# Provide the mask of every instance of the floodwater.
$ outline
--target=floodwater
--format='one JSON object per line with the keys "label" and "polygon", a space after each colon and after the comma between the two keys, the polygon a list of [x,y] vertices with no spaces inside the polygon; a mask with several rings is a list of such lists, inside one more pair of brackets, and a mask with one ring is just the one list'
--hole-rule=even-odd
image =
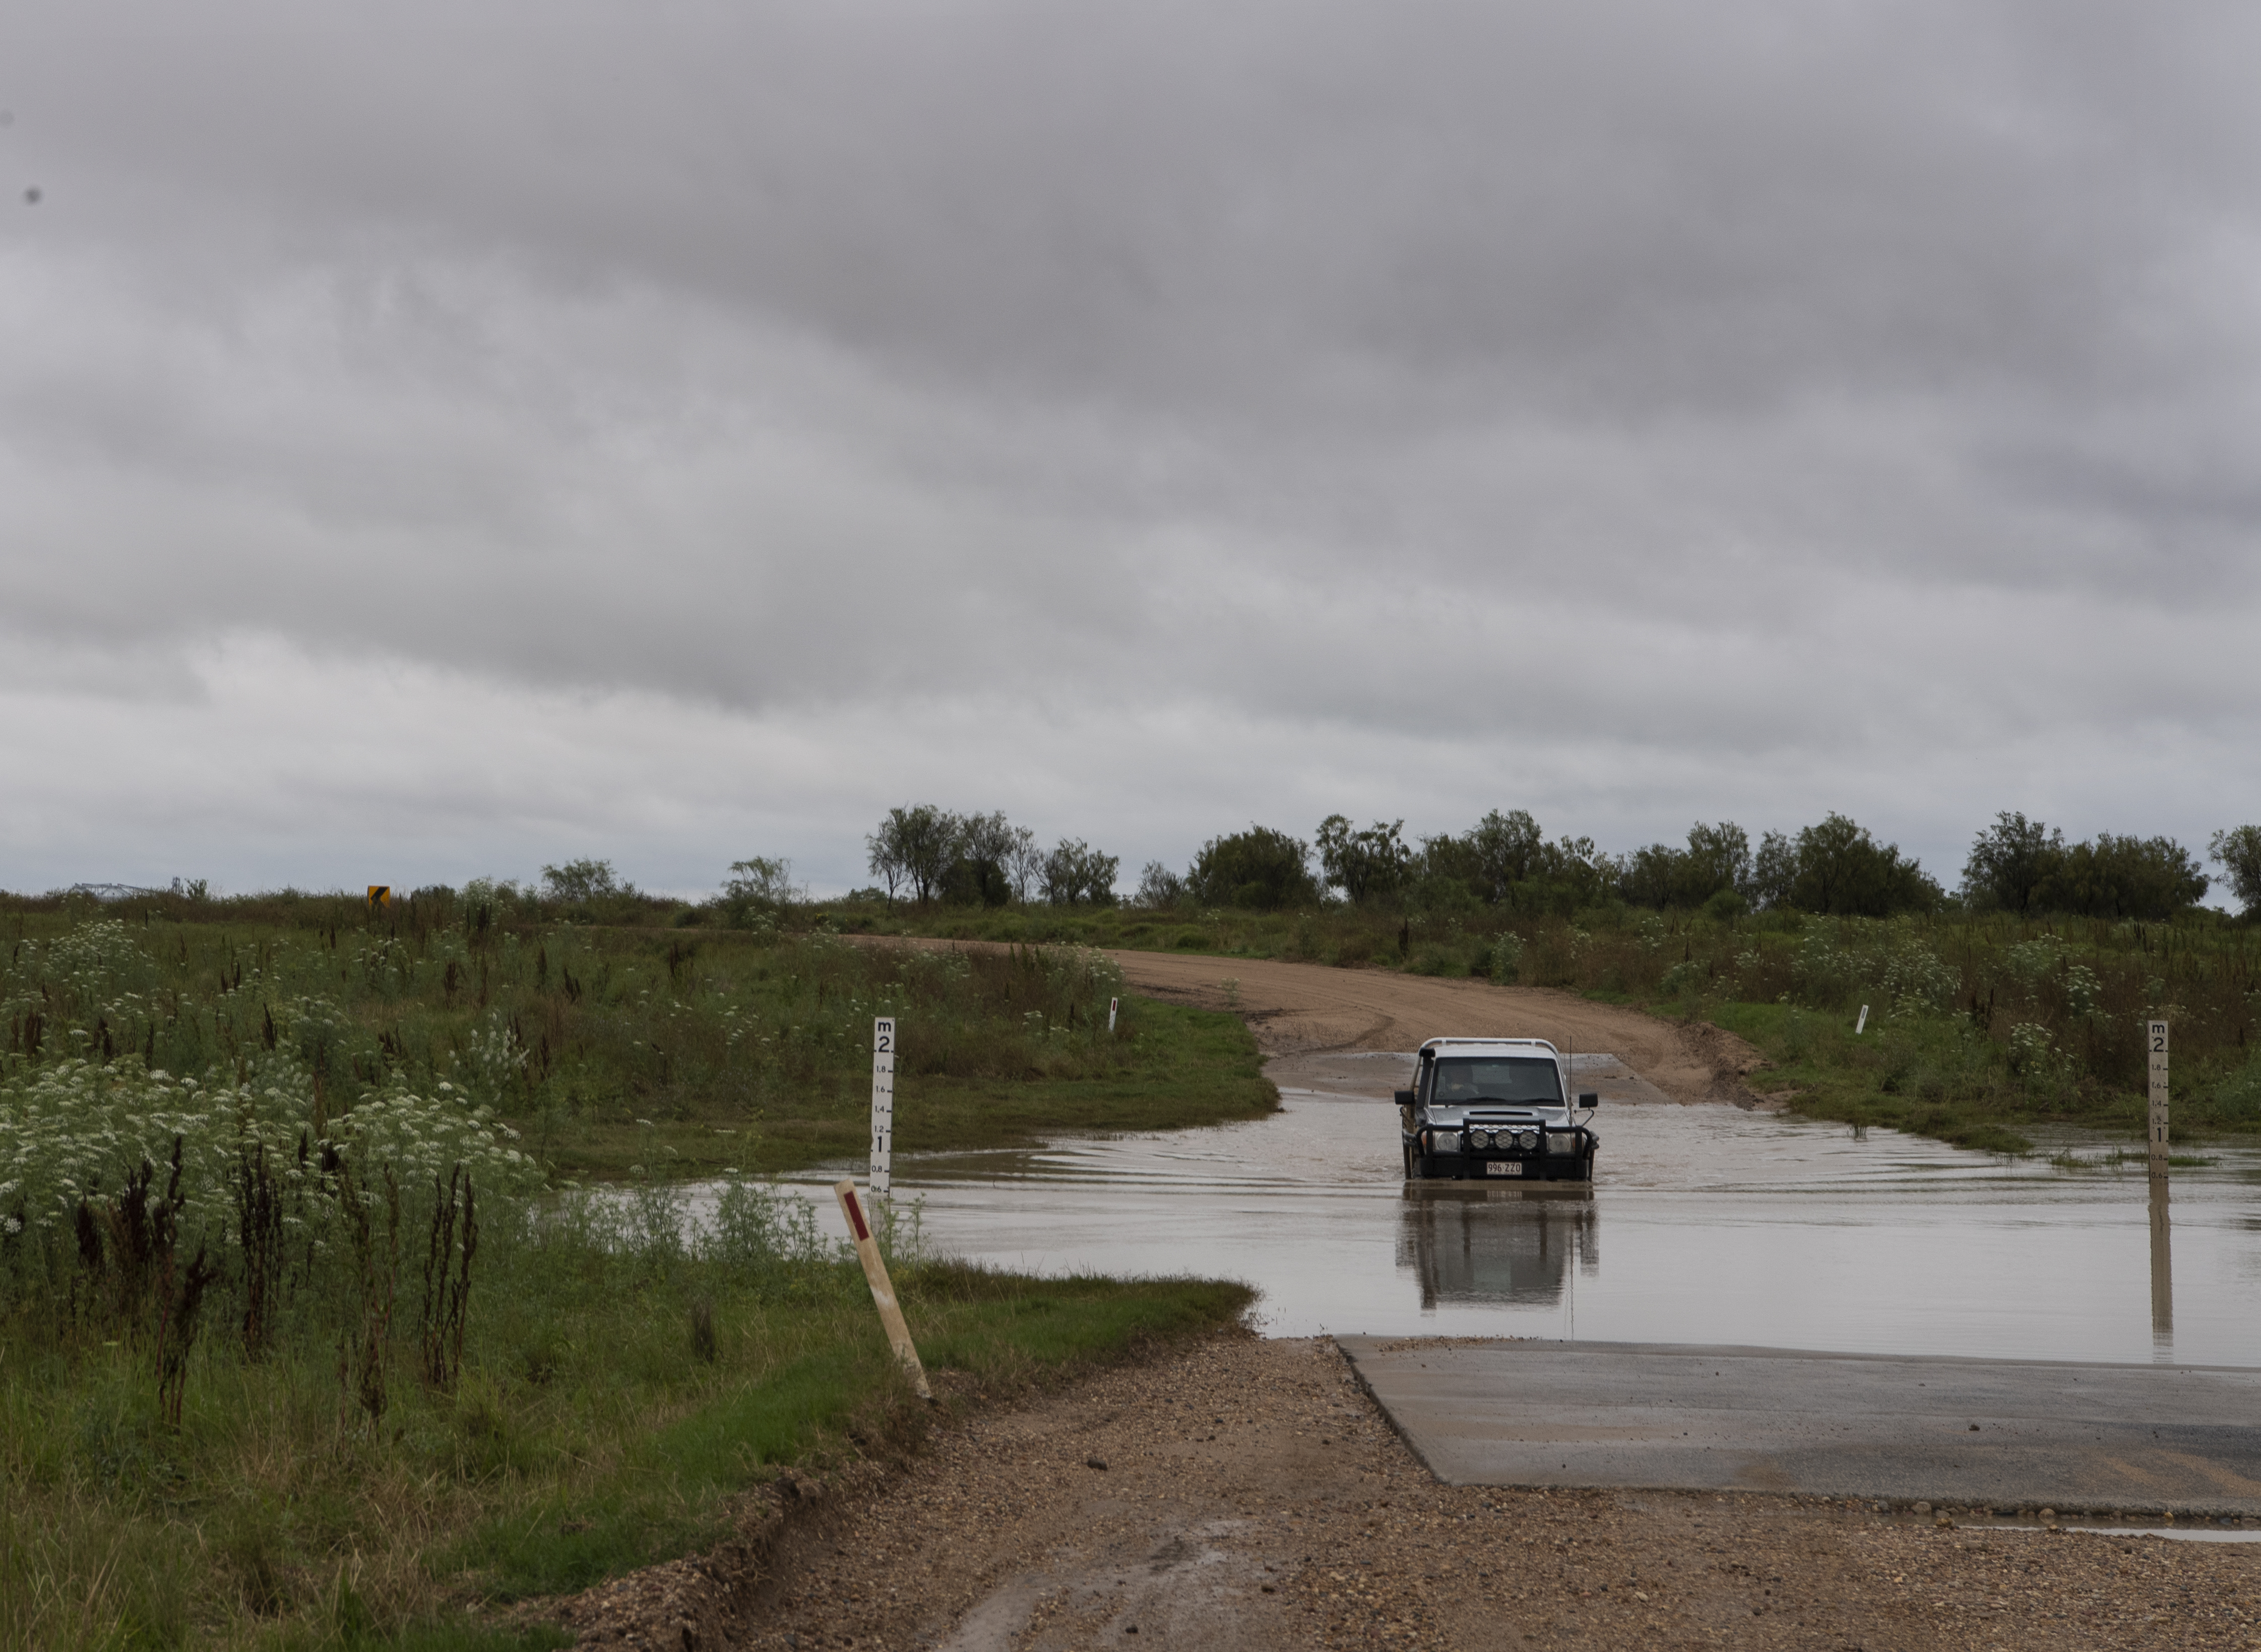
{"label": "floodwater", "polygon": [[2071,1150],[2089,1168],[1970,1153],[1920,1138],[1717,1106],[1664,1103],[1607,1057],[1577,1057],[1579,1088],[1599,1087],[1601,1151],[1591,1192],[1402,1181],[1391,1088],[1410,1065],[1403,1056],[1334,1056],[1325,1073],[1276,1069],[1285,1109],[1263,1120],[1187,1131],[1059,1139],[1036,1150],[899,1158],[894,1197],[920,1200],[924,1236],[940,1250],[1020,1271],[1233,1276],[1260,1288],[1259,1328],[1276,1336],[1351,1332],[1726,1344],[1855,1352],[2261,1367],[2261,1152],[2207,1148],[2216,1163],[2150,1183],[2142,1160],[2106,1165],[2115,1143],[2065,1137],[2047,1148]]}

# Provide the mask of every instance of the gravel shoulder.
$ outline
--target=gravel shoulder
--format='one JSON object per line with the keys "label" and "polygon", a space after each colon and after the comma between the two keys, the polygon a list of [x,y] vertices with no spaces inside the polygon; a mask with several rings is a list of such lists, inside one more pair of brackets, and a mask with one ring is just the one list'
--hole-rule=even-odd
{"label": "gravel shoulder", "polygon": [[899,1469],[851,1471],[825,1490],[803,1482],[760,1499],[769,1538],[617,1584],[566,1605],[584,1645],[1042,1652],[1091,1648],[1616,1648],[1634,1646],[1834,1648],[2249,1647],[2261,1632],[2261,1556],[2250,1547],[1955,1526],[1839,1504],[1753,1495],[1524,1491],[1438,1485],[1389,1429],[1330,1340],[1209,1340],[1001,1411],[969,1404]]}

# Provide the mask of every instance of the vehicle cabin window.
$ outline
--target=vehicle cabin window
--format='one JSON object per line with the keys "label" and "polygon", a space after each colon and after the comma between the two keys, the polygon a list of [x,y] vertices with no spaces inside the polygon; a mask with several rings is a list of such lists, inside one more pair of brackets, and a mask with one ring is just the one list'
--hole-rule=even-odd
{"label": "vehicle cabin window", "polygon": [[1547,1058],[1446,1058],[1434,1063],[1432,1104],[1458,1106],[1479,1102],[1560,1105],[1563,1097],[1556,1062]]}

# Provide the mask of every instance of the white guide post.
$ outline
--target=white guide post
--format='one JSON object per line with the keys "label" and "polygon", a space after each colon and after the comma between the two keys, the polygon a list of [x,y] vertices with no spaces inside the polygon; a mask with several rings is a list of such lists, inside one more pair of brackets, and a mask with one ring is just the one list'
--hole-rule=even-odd
{"label": "white guide post", "polygon": [[1116,1030],[1119,999],[1110,997],[1108,1031],[1111,1035]]}
{"label": "white guide post", "polygon": [[1861,1008],[1855,1028],[1855,1037],[1859,1036],[1864,1031],[1866,1020],[1870,1010],[1870,1006],[1864,1003]]}
{"label": "white guide post", "polygon": [[2146,1031],[2149,1088],[2149,1153],[2152,1160],[2163,1166],[2168,1152],[2169,1122],[2169,1022],[2160,1019],[2148,1022]]}
{"label": "white guide post", "polygon": [[872,1099],[872,1127],[868,1180],[871,1195],[883,1198],[890,1196],[894,1078],[895,1025],[894,1017],[875,1018]]}

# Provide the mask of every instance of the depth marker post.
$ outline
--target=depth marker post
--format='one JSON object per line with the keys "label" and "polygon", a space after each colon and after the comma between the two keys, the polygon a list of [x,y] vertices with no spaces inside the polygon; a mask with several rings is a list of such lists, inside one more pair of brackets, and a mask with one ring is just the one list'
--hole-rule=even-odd
{"label": "depth marker post", "polygon": [[2149,1127],[2148,1131],[2152,1324],[2155,1362],[2173,1362],[2173,1308],[2169,1163],[2169,1023],[2163,1018],[2147,1022],[2145,1031],[2149,1088]]}
{"label": "depth marker post", "polygon": [[888,1277],[885,1263],[860,1205],[851,1180],[843,1179],[835,1189],[870,1287],[883,1326],[895,1354],[908,1374],[920,1397],[931,1402],[933,1396]]}
{"label": "depth marker post", "polygon": [[2165,1019],[2150,1020],[2146,1026],[2149,1088],[2149,1155],[2155,1165],[2163,1168],[2169,1147],[2169,1024]]}
{"label": "depth marker post", "polygon": [[872,1096],[872,1128],[869,1165],[869,1188],[873,1198],[886,1198],[891,1194],[891,1168],[893,1129],[895,1025],[894,1017],[875,1018]]}

